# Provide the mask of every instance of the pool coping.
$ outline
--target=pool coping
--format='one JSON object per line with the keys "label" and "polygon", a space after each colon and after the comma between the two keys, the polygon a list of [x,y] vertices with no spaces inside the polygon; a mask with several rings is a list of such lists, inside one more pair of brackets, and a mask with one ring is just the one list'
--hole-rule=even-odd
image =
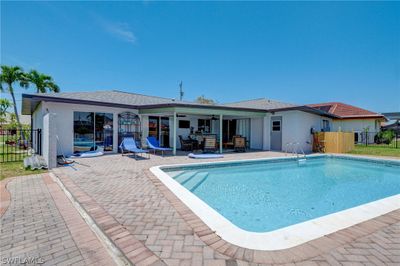
{"label": "pool coping", "polygon": [[[163,168],[186,167],[192,167],[196,165],[208,165],[235,164],[243,162],[272,161],[292,160],[297,159],[292,157],[276,157],[272,158],[243,160],[237,160],[183,164],[163,165],[151,167],[150,171],[188,208],[213,232],[223,240],[238,247],[251,250],[266,251],[278,251],[297,247],[314,240],[317,240],[331,234],[395,211],[400,210],[400,194],[375,201],[317,218],[269,232],[261,233],[247,231],[238,227],[224,217],[195,195],[182,186],[162,170]],[[310,155],[307,157],[335,157],[356,159],[365,161],[378,162],[400,165],[400,160],[377,159],[369,157],[347,155],[325,154],[319,154],[317,155]]]}

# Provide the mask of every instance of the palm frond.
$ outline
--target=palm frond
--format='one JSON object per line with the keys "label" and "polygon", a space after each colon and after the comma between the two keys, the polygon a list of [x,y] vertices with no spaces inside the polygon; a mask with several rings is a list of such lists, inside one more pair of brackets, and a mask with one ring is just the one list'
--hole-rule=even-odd
{"label": "palm frond", "polygon": [[30,83],[34,84],[36,88],[37,93],[46,93],[47,91],[48,90],[54,92],[59,92],[60,90],[58,86],[59,85],[56,85],[51,76],[41,73],[35,70],[31,70],[27,76]]}
{"label": "palm frond", "polygon": [[12,95],[13,91],[12,84],[17,82],[21,82],[23,79],[24,74],[22,68],[18,66],[10,66],[2,65],[1,68],[0,81],[1,79],[1,91],[5,90],[4,89],[3,84],[7,84],[8,88],[7,89]]}

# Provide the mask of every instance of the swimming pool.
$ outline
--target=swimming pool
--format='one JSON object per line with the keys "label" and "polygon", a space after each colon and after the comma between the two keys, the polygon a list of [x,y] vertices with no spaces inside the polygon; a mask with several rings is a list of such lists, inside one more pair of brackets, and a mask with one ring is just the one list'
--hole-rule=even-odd
{"label": "swimming pool", "polygon": [[[294,158],[287,158],[231,162],[174,166],[165,166],[152,169],[169,188],[210,227],[220,233],[226,231],[230,234],[245,234],[240,241],[234,237],[234,243],[243,246],[243,238],[278,235],[280,232],[297,240],[287,242],[285,248],[317,237],[316,231],[325,234],[354,224],[380,215],[400,207],[400,162],[358,158],[346,156],[323,156],[309,156],[306,162],[300,164]],[[309,237],[301,236],[301,232],[295,232],[295,238],[291,232],[302,228],[315,233],[308,233]],[[263,244],[257,245],[251,244],[252,248],[267,249]],[[166,176],[160,176],[159,169]],[[315,226],[307,228],[307,223]]]}

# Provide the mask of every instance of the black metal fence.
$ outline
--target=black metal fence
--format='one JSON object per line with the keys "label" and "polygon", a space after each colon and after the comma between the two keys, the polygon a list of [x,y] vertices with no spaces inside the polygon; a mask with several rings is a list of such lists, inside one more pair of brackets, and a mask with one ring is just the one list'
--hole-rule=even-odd
{"label": "black metal fence", "polygon": [[400,150],[400,133],[394,131],[388,130],[384,131],[378,132],[365,132],[355,133],[355,140],[356,144],[367,146],[373,146],[391,148],[397,149],[398,147]]}
{"label": "black metal fence", "polygon": [[42,150],[41,129],[37,129],[7,130],[0,129],[0,163],[5,162],[10,162],[21,161],[27,156],[34,154],[42,154]]}

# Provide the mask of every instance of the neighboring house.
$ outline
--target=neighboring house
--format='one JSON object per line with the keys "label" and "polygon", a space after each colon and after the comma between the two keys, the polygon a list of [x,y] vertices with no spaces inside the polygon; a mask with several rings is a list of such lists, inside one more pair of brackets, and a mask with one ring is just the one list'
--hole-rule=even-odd
{"label": "neighboring house", "polygon": [[[117,91],[95,91],[95,92],[28,94],[22,94],[22,114],[32,115],[32,129],[42,128],[43,154],[59,154],[63,152],[68,155],[76,151],[84,151],[96,146],[102,146],[106,152],[118,152],[118,146],[124,136],[134,136],[141,139],[143,147],[147,136],[155,136],[163,146],[169,146],[173,148],[173,154],[180,148],[179,136],[186,138],[190,135],[195,137],[210,134],[216,134],[219,144],[219,151],[223,152],[225,143],[231,141],[233,136],[240,135],[246,137],[248,147],[252,149],[284,151],[289,143],[297,143],[306,153],[311,151],[312,138],[311,131],[329,130],[331,123],[337,116],[316,108],[285,103],[264,99],[259,99],[226,104],[216,104],[212,105],[171,99]],[[56,147],[57,151],[51,151]]]}
{"label": "neighboring house", "polygon": [[387,121],[384,115],[370,111],[357,107],[339,102],[327,102],[329,103],[309,104],[308,106],[312,107],[336,116],[332,121],[331,131],[355,132],[355,142],[365,143],[367,137],[369,143],[373,143],[375,135],[380,131],[382,122]]}
{"label": "neighboring house", "polygon": [[391,130],[395,131],[397,135],[400,135],[400,112],[393,112],[389,113],[383,113],[383,114],[389,121],[382,126],[381,129],[384,130]]}
{"label": "neighboring house", "polygon": [[[5,116],[5,121],[0,124],[1,129],[2,128],[6,128],[12,121],[12,117],[13,113],[11,113],[7,112]],[[31,123],[31,115],[19,115],[20,123],[23,125],[30,125]]]}

